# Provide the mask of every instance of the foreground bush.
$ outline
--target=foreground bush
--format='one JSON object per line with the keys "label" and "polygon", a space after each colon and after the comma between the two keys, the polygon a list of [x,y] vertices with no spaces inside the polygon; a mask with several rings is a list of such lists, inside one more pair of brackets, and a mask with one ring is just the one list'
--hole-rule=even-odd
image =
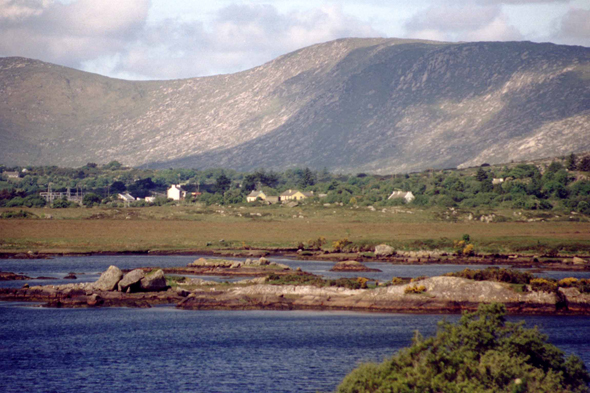
{"label": "foreground bush", "polygon": [[523,323],[509,323],[505,321],[505,307],[500,304],[482,304],[476,313],[465,313],[457,324],[439,322],[437,336],[425,339],[416,332],[412,346],[402,350],[391,359],[379,364],[365,364],[354,370],[346,377],[338,388],[338,392],[589,392],[588,385],[590,377],[583,362],[575,355],[565,359],[562,351],[547,342],[547,336],[542,334],[536,329],[525,329]]}

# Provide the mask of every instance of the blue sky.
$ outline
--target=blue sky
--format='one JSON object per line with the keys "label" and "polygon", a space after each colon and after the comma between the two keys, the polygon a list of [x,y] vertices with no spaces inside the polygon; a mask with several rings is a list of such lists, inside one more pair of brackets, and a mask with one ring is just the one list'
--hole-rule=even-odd
{"label": "blue sky", "polygon": [[590,46],[590,0],[412,0],[343,0],[339,1],[283,0],[214,0],[0,0],[0,56],[24,56],[114,77],[128,79],[173,79],[236,72],[259,65],[285,53],[313,44],[346,37],[376,37],[421,38],[445,41],[501,41],[524,40],[562,44]]}

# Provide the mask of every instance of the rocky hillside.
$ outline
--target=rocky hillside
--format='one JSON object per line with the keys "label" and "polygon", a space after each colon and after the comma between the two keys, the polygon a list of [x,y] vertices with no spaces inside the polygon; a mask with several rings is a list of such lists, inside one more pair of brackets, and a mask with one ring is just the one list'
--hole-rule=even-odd
{"label": "rocky hillside", "polygon": [[113,79],[24,58],[0,58],[0,164],[49,164],[73,166],[117,160],[128,165],[158,167],[224,167],[246,170],[261,167],[279,169],[302,166],[336,171],[386,173],[524,160],[590,150],[590,48],[524,42],[455,44],[397,39],[344,39],[308,47],[286,55],[254,69],[234,74],[170,81],[133,82]]}

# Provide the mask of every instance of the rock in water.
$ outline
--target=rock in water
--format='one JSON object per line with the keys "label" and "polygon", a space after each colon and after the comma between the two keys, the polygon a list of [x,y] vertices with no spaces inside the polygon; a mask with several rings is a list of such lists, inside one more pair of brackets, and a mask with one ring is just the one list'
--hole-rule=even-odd
{"label": "rock in water", "polygon": [[380,244],[382,245],[377,245],[375,248],[375,256],[378,257],[385,256],[389,256],[393,255],[395,251],[393,247],[389,246],[390,245]]}
{"label": "rock in water", "polygon": [[140,282],[141,289],[144,291],[157,291],[166,290],[167,288],[166,280],[163,271],[160,269],[153,273],[142,278]]}
{"label": "rock in water", "polygon": [[129,292],[134,292],[132,287],[136,284],[140,282],[145,276],[144,270],[139,269],[135,269],[125,275],[118,284],[118,288],[119,292],[125,292],[129,289],[132,290]]}
{"label": "rock in water", "polygon": [[106,291],[112,291],[116,289],[119,282],[123,277],[123,273],[118,267],[111,265],[100,277],[92,286],[94,289]]}

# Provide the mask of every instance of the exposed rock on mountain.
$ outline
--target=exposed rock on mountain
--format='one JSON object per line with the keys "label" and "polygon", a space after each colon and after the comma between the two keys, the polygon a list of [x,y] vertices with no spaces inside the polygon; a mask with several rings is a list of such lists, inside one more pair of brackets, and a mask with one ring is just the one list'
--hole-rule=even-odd
{"label": "exposed rock on mountain", "polygon": [[149,164],[153,167],[229,167],[244,170],[260,167],[283,169],[302,165],[339,171],[387,173],[536,158],[590,150],[590,48],[521,42],[452,44],[400,39],[344,39],[308,47],[281,57],[257,68],[235,74],[170,81],[133,82],[117,80],[23,58],[0,58],[0,162],[6,164],[47,164],[79,166],[89,162],[105,163],[114,159],[133,166]]}

